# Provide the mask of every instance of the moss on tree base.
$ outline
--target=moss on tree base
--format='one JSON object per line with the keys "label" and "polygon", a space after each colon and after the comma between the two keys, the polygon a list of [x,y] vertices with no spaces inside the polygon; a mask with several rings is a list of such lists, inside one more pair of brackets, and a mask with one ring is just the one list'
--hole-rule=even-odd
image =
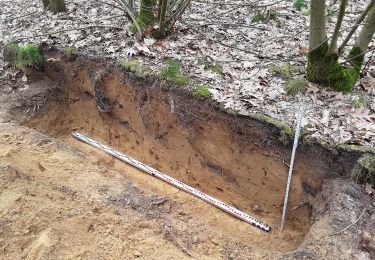
{"label": "moss on tree base", "polygon": [[352,90],[355,84],[359,77],[360,68],[362,64],[363,60],[363,55],[357,55],[363,52],[357,47],[353,47],[353,48],[349,55],[349,59],[356,57],[352,61],[353,67],[346,67],[339,64],[338,60],[338,56],[335,54],[327,54],[329,46],[327,42],[324,42],[318,47],[309,53],[308,57],[307,72],[307,78],[309,81],[317,83],[323,86],[345,92],[353,91]]}
{"label": "moss on tree base", "polygon": [[[142,32],[156,21],[156,18],[154,12],[156,4],[156,0],[142,0],[141,3],[140,11],[137,17],[136,18],[136,22],[141,30]],[[134,22],[131,26],[130,30],[134,33],[138,32],[137,31],[137,27]]]}

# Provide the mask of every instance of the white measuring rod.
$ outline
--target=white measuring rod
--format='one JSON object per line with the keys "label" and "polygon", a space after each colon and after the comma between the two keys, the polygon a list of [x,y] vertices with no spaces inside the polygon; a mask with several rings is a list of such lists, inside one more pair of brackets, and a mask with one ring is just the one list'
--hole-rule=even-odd
{"label": "white measuring rod", "polygon": [[181,182],[138,161],[113,149],[109,147],[95,141],[77,132],[71,134],[76,138],[113,156],[147,173],[173,185],[184,191],[193,195],[211,204],[244,221],[267,232],[271,232],[271,227],[265,223],[233,207],[226,204],[221,201],[210,196],[192,187]]}

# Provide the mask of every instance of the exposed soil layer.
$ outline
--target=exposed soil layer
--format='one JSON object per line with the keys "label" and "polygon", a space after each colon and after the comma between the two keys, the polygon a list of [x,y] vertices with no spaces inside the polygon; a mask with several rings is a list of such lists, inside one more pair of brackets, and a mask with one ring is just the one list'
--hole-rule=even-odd
{"label": "exposed soil layer", "polygon": [[[145,186],[154,192],[165,195],[176,191],[176,189],[134,169],[71,137],[72,131],[77,131],[124,153],[254,216],[271,225],[275,230],[271,233],[265,233],[214,208],[195,206],[196,200],[187,206],[191,213],[225,234],[240,240],[245,244],[255,245],[269,256],[278,253],[292,250],[302,243],[311,226],[310,209],[305,202],[311,201],[320,190],[324,178],[342,175],[355,163],[356,155],[348,157],[344,154],[333,154],[313,144],[303,144],[299,150],[290,194],[286,228],[281,234],[278,230],[287,176],[290,147],[290,143],[283,145],[279,129],[260,121],[251,118],[231,115],[222,111],[214,104],[206,100],[200,100],[181,90],[174,89],[156,80],[148,79],[135,79],[131,74],[107,62],[81,59],[72,62],[56,56],[46,62],[45,73],[49,78],[40,80],[40,75],[35,77],[36,81],[29,87],[45,95],[39,100],[33,100],[33,106],[24,102],[23,110],[16,112],[18,119],[28,126],[58,138],[97,158],[99,164],[123,173],[133,181]],[[24,118],[25,107],[40,108]]]}

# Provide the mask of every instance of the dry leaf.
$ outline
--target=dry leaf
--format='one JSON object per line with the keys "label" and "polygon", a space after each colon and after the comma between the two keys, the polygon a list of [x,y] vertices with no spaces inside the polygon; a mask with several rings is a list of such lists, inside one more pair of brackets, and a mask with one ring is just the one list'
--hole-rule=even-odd
{"label": "dry leaf", "polygon": [[367,183],[365,185],[365,190],[367,194],[372,195],[374,194],[375,190],[373,189],[371,184]]}

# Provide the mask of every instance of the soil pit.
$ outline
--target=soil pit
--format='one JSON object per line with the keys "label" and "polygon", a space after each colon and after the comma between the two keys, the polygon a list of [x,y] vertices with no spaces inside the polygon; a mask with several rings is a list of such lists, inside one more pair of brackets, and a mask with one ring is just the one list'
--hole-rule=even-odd
{"label": "soil pit", "polygon": [[[219,210],[215,210],[216,222],[212,220],[212,212],[203,212],[198,209],[192,212],[225,233],[236,236],[249,243],[259,243],[259,246],[281,252],[292,250],[300,245],[312,224],[309,217],[310,209],[304,202],[310,201],[319,190],[327,167],[320,162],[319,156],[313,156],[301,150],[302,155],[297,160],[290,193],[285,231],[280,234],[279,229],[288,168],[285,162],[289,161],[290,145],[284,145],[279,141],[280,135],[279,130],[262,122],[247,117],[231,115],[222,111],[210,101],[195,98],[185,91],[169,88],[157,81],[145,79],[136,79],[129,73],[120,68],[106,64],[107,69],[103,69],[104,63],[85,60],[71,61],[55,61],[46,63],[46,74],[51,80],[60,84],[31,118],[25,120],[26,125],[63,140],[99,159],[99,163],[119,170],[128,175],[129,166],[73,138],[70,133],[76,131],[126,154],[210,195],[258,218],[272,227],[273,231],[269,235],[233,217],[221,217],[227,214]],[[140,183],[165,194],[169,194],[174,190],[171,186],[141,172],[129,177]],[[48,89],[51,84],[50,80],[35,81],[30,88]]]}

